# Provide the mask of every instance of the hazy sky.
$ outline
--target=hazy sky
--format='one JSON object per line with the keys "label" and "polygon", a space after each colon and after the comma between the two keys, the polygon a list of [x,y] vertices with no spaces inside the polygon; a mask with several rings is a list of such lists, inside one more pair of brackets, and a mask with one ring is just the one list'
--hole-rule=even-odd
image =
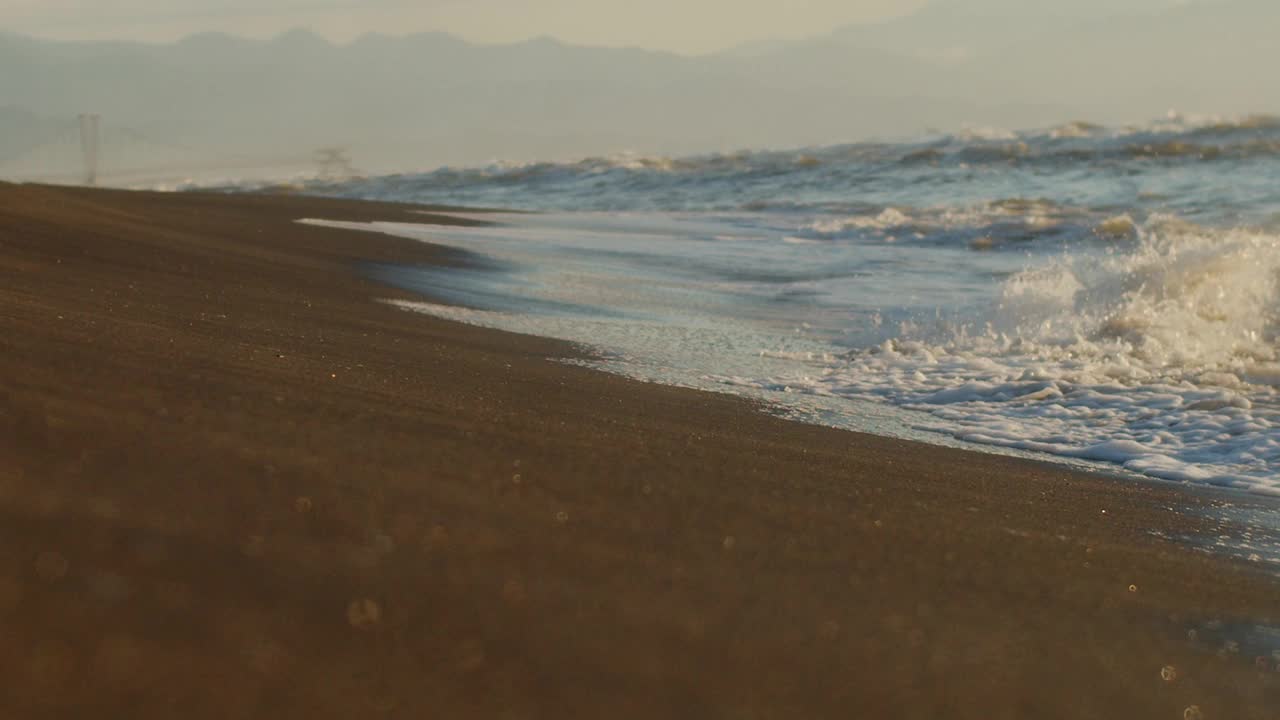
{"label": "hazy sky", "polygon": [[60,39],[121,39],[168,41],[197,31],[216,30],[260,37],[303,25],[340,42],[373,30],[399,34],[440,29],[480,42],[516,41],[547,34],[572,43],[602,45],[630,45],[689,53],[708,52],[763,38],[791,38],[817,34],[842,25],[907,13],[925,3],[921,0],[0,0],[0,29]]}

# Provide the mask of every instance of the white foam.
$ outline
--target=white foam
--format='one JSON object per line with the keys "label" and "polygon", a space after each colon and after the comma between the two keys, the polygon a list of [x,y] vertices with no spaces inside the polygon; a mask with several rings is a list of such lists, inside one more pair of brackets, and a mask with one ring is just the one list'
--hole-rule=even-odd
{"label": "white foam", "polygon": [[1008,129],[988,126],[971,126],[965,128],[956,134],[957,138],[967,141],[1008,141],[1020,139],[1018,133]]}
{"label": "white foam", "polygon": [[843,218],[816,220],[806,225],[803,229],[807,230],[820,237],[840,237],[852,230],[886,230],[898,227],[906,226],[912,223],[912,218],[899,209],[890,207],[873,216],[858,216]]}
{"label": "white foam", "polygon": [[834,362],[816,362],[805,377],[767,378],[761,382],[820,394],[887,401],[928,414],[927,426],[972,442],[1115,463],[1152,477],[1235,486],[1271,493],[1280,488],[1280,366],[1276,349],[1280,237],[1239,230],[1219,234],[1157,217],[1142,230],[1142,240],[1132,251],[1070,256],[1043,268],[1018,274],[1005,283],[1000,301],[982,327],[963,326],[934,337],[904,336]]}
{"label": "white foam", "polygon": [[[1089,246],[1009,277],[977,321],[931,323],[899,313],[910,301],[927,308],[956,299],[966,272],[988,273],[1000,259],[962,251],[887,245],[793,244],[771,227],[751,226],[752,217],[574,214],[506,217],[510,224],[491,228],[441,228],[376,223],[376,229],[483,252],[503,260],[511,274],[476,297],[489,310],[466,310],[440,305],[405,306],[465,322],[587,343],[607,352],[606,369],[656,381],[769,397],[789,407],[820,402],[823,420],[858,428],[872,402],[893,408],[904,427],[976,444],[1113,464],[1154,477],[1243,488],[1262,494],[1280,494],[1280,359],[1277,352],[1280,237],[1246,230],[1209,231],[1170,217],[1154,217],[1137,230],[1138,239]],[[831,343],[831,323],[890,338],[869,349],[849,352]],[[826,306],[777,300],[788,292],[821,290]],[[850,274],[825,279],[833,263],[847,264]],[[878,297],[890,318],[866,311]],[[824,336],[808,322],[826,320]],[[459,282],[456,272],[431,281]],[[789,278],[801,266],[815,273]]]}
{"label": "white foam", "polygon": [[[1084,219],[1080,212],[1046,200],[1013,198],[956,207],[945,206],[916,208],[908,207],[887,207],[874,214],[816,219],[799,227],[799,237],[833,240],[871,236],[890,240],[899,236],[924,237],[928,234],[942,231],[985,228],[995,224],[1002,224],[1028,232],[1046,230],[1065,222]],[[1106,221],[1113,224],[1120,219]]]}

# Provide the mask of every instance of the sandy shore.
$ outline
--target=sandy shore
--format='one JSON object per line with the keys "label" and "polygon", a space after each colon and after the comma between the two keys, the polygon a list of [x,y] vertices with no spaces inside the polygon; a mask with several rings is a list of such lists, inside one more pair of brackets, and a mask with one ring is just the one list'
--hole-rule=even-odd
{"label": "sandy shore", "polygon": [[1072,473],[1060,467],[788,423],[734,398],[643,384],[547,360],[578,352],[562,343],[451,324],[372,301],[406,294],[374,284],[354,270],[362,262],[466,264],[467,256],[406,240],[296,224],[298,218],[453,222],[400,206],[286,197],[127,193],[0,185],[0,717],[287,718],[1180,718],[1194,704],[1209,718],[1274,718],[1280,695],[1276,663],[1189,643],[1187,631],[1213,619],[1261,622],[1280,613],[1280,584],[1253,569],[1153,537],[1207,531],[1196,514],[1212,497]]}

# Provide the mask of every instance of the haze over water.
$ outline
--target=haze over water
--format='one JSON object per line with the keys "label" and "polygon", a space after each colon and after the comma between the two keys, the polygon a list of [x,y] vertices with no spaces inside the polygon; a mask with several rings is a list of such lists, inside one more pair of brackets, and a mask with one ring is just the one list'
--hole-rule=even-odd
{"label": "haze over water", "polygon": [[464,247],[498,260],[498,269],[461,274],[383,269],[393,281],[462,302],[476,311],[422,305],[420,309],[472,322],[585,342],[606,352],[608,367],[640,377],[759,395],[838,424],[1109,463],[1150,476],[1280,494],[1280,324],[1280,119],[1170,118],[1139,127],[1107,128],[1078,123],[1033,132],[974,131],[899,144],[858,144],[794,151],[674,158],[623,156],[563,164],[506,164],[313,185],[311,191],[344,196],[537,210],[545,214],[504,217],[501,227],[475,230],[383,229]]}

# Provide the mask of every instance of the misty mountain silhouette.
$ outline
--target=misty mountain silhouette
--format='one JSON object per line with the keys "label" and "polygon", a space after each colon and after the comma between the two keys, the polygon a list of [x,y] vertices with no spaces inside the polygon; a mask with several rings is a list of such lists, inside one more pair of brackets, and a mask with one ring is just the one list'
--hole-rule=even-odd
{"label": "misty mountain silhouette", "polygon": [[[1233,0],[1139,12],[1102,19],[1053,17],[1009,8],[1009,0],[988,0],[966,11],[956,2],[936,2],[916,14],[886,23],[840,29],[822,37],[695,57],[643,50],[570,46],[546,37],[510,45],[477,45],[440,32],[405,36],[369,35],[342,46],[302,29],[259,41],[208,32],[171,44],[53,42],[0,33],[0,97],[10,110],[0,113],[0,176],[20,144],[39,140],[38,117],[55,126],[85,111],[99,112],[107,124],[128,128],[155,144],[210,156],[304,157],[318,146],[344,145],[365,170],[384,171],[503,159],[557,158],[631,150],[650,153],[688,153],[754,147],[827,144],[879,136],[901,136],[966,125],[1037,126],[1081,118],[1104,123],[1147,119],[1172,108],[1225,114],[1276,111],[1280,96],[1265,75],[1280,59],[1280,48],[1270,37],[1280,18],[1280,6],[1260,0]],[[131,159],[117,156],[112,161],[126,167]]]}

